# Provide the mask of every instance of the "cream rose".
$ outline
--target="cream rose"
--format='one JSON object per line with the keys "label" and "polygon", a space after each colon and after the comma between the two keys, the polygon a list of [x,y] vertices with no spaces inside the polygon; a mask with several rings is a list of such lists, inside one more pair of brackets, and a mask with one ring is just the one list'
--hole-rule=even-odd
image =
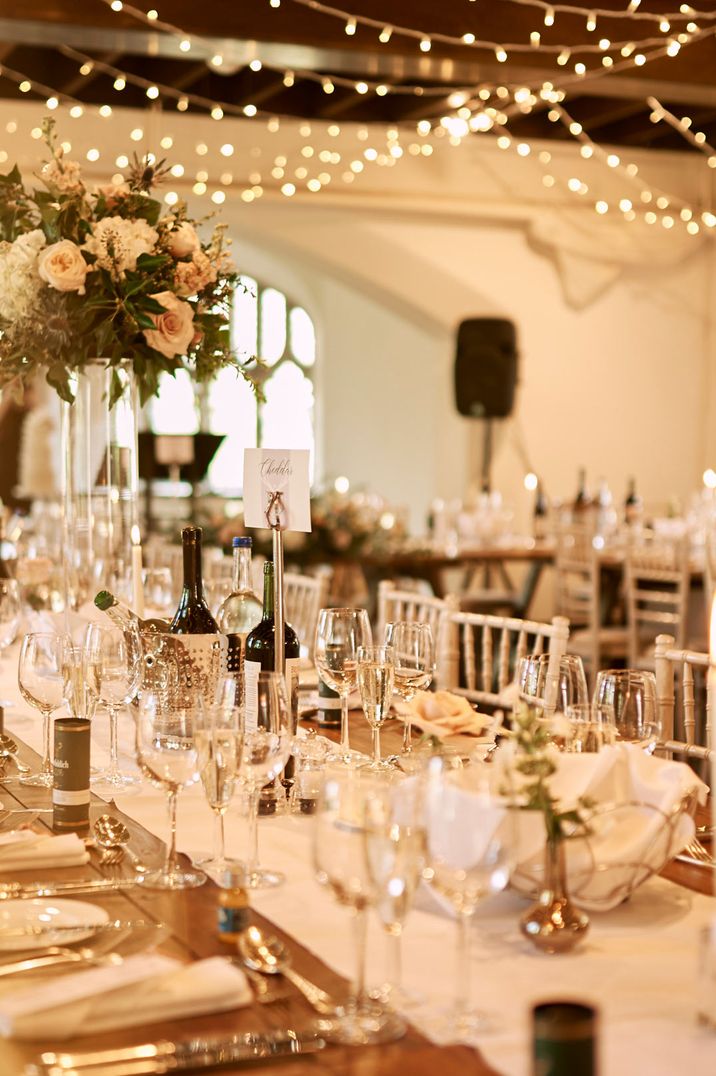
{"label": "cream rose", "polygon": [[108,208],[113,208],[119,201],[130,193],[129,187],[127,183],[122,182],[118,184],[111,184],[101,185],[97,187],[95,192],[97,196],[103,195]]}
{"label": "cream rose", "polygon": [[41,278],[54,289],[65,292],[85,293],[85,283],[88,267],[78,246],[69,240],[62,240],[47,247],[41,251],[38,261],[38,271]]}
{"label": "cream rose", "polygon": [[162,315],[150,314],[156,328],[151,330],[144,330],[144,337],[150,346],[168,358],[184,355],[191,344],[195,333],[193,324],[194,312],[189,304],[179,299],[171,292],[167,291],[150,296],[166,309]]}
{"label": "cream rose", "polygon": [[198,236],[194,227],[190,222],[184,221],[171,231],[168,236],[168,247],[172,255],[177,258],[187,257],[200,248],[200,242]]}

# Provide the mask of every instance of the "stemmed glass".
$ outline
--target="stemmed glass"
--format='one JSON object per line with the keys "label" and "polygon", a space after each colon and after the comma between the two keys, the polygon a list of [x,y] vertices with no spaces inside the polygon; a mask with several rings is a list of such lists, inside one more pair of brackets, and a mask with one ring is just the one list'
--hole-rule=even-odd
{"label": "stemmed glass", "polygon": [[377,780],[363,770],[343,770],[326,780],[319,803],[314,829],[314,864],[318,882],[329,887],[339,903],[353,909],[356,952],[356,972],[349,998],[332,1019],[320,1022],[321,1034],[333,1041],[351,1045],[380,1043],[394,1040],[404,1034],[405,1024],[396,1014],[370,997],[365,988],[366,938],[366,913],[372,901],[372,887],[368,872],[365,839],[365,820],[366,804],[376,791]]}
{"label": "stemmed glass", "polygon": [[374,907],[389,938],[390,970],[385,996],[390,1005],[401,1008],[419,1003],[420,997],[404,991],[402,983],[402,936],[405,919],[411,907],[416,890],[423,876],[426,864],[426,838],[422,781],[410,779],[374,791],[366,802],[364,842],[368,877],[372,887]]}
{"label": "stemmed glass", "polygon": [[[426,690],[432,682],[435,669],[435,649],[431,627],[428,623],[401,621],[385,625],[385,642],[394,649],[395,675],[394,689],[405,702],[409,702],[415,695],[418,690]],[[410,753],[412,745],[412,726],[408,715],[405,720],[402,750],[404,754]]]}
{"label": "stemmed glass", "polygon": [[261,789],[276,778],[284,768],[290,754],[293,740],[291,711],[283,675],[273,672],[259,672],[257,683],[257,716],[255,724],[247,724],[245,708],[239,714],[239,775],[248,792],[249,854],[245,883],[248,888],[272,887],[282,884],[285,879],[283,873],[260,868],[258,853],[258,811]]}
{"label": "stemmed glass", "polygon": [[40,772],[20,777],[21,783],[34,786],[51,787],[53,782],[53,772],[50,757],[50,718],[53,712],[62,706],[64,698],[63,663],[65,637],[52,633],[31,633],[25,635],[22,642],[18,668],[18,683],[22,697],[32,706],[41,711],[43,718],[43,759]]}
{"label": "stemmed glass", "polygon": [[382,763],[380,745],[380,729],[387,719],[392,699],[394,680],[393,647],[381,645],[375,646],[359,647],[357,655],[357,681],[364,713],[372,732],[372,744],[373,760],[366,768],[374,770],[390,768],[388,763]]}
{"label": "stemmed glass", "polygon": [[477,791],[461,788],[460,771],[431,772],[426,787],[427,859],[431,883],[440,894],[448,899],[457,914],[456,984],[455,1003],[446,1014],[446,1032],[452,1037],[470,1041],[473,1034],[490,1028],[490,1021],[472,1009],[470,997],[470,923],[478,904],[488,896],[504,890],[509,881],[515,844],[513,813],[509,803],[492,795],[489,790],[489,780],[474,766],[470,774],[477,779]]}
{"label": "stemmed glass", "polygon": [[[17,580],[13,578],[2,578],[0,582],[0,662],[5,651],[17,638],[21,617],[21,606],[19,588]],[[0,705],[7,707],[13,705],[10,699],[0,699]]]}
{"label": "stemmed glass", "polygon": [[339,694],[341,702],[341,732],[340,751],[336,757],[347,766],[353,765],[349,741],[348,700],[357,683],[357,656],[359,647],[371,645],[372,637],[369,619],[366,610],[358,608],[328,608],[319,610],[314,651],[315,661],[321,679],[330,687]]}
{"label": "stemmed glass", "polygon": [[613,709],[617,741],[638,744],[649,754],[653,753],[661,734],[661,726],[657,706],[656,680],[653,673],[646,671],[627,669],[623,670],[603,670],[598,673],[593,698],[594,705],[608,706]]}
{"label": "stemmed glass", "polygon": [[92,622],[87,625],[84,643],[84,666],[85,678],[90,692],[94,699],[105,704],[109,713],[110,733],[110,760],[108,769],[99,773],[93,780],[94,791],[113,794],[126,791],[139,784],[139,778],[120,771],[118,763],[117,715],[119,708],[127,705],[138,691],[142,673],[142,648],[139,633],[135,628],[120,629],[110,624],[101,624]]}
{"label": "stemmed glass", "polygon": [[239,760],[238,709],[233,707],[211,706],[196,712],[194,737],[199,771],[205,795],[215,817],[214,846],[213,855],[197,862],[203,867],[216,872],[223,872],[237,861],[225,857],[225,815],[233,796]]}
{"label": "stemmed glass", "polygon": [[176,848],[176,819],[177,797],[181,788],[188,787],[197,782],[199,778],[197,751],[194,741],[197,710],[190,708],[175,707],[167,703],[161,693],[146,692],[142,697],[137,718],[136,737],[137,760],[144,775],[156,786],[166,791],[169,819],[170,839],[166,847],[165,861],[161,868],[144,876],[143,885],[148,888],[172,890],[197,887],[207,881],[204,872],[180,868]]}
{"label": "stemmed glass", "polygon": [[529,655],[519,661],[517,672],[517,680],[520,693],[533,701],[541,701],[547,713],[557,712],[566,713],[569,707],[588,703],[589,699],[587,684],[581,656],[568,654],[562,656],[554,667],[551,679],[549,674],[551,658],[550,654]]}
{"label": "stemmed glass", "polygon": [[91,720],[94,715],[97,700],[90,690],[85,675],[84,648],[74,643],[71,637],[67,636],[63,642],[63,673],[64,697],[73,718]]}

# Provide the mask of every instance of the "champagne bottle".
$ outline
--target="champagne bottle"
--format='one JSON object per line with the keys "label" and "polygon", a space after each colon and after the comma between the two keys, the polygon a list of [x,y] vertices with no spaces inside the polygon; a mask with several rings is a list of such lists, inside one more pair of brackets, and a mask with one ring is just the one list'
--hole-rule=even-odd
{"label": "champagne bottle", "polygon": [[538,481],[535,497],[533,515],[533,530],[534,538],[538,540],[542,540],[547,536],[548,518],[548,504],[541,481]]}
{"label": "champagne bottle", "polygon": [[252,541],[250,537],[234,537],[232,542],[233,552],[233,571],[232,590],[222,603],[218,611],[217,620],[219,631],[227,635],[229,642],[228,663],[229,671],[237,673],[240,686],[242,680],[245,642],[249,632],[255,627],[262,617],[262,604],[252,589],[251,574],[251,553]]}
{"label": "champagne bottle", "polygon": [[183,555],[183,569],[184,573],[183,588],[178,605],[169,629],[171,633],[196,635],[203,634],[218,634],[218,627],[204,599],[201,568],[202,540],[202,531],[200,527],[189,526],[182,529]]}
{"label": "champagne bottle", "polygon": [[[248,727],[257,720],[257,684],[259,671],[275,671],[274,565],[270,560],[264,564],[264,585],[262,619],[247,635],[245,647],[244,672],[246,720]],[[297,719],[298,673],[300,647],[298,637],[292,626],[286,622],[284,630],[284,652],[286,685],[295,727]]]}
{"label": "champagne bottle", "polygon": [[100,610],[106,613],[116,626],[124,630],[136,627],[143,632],[165,633],[169,631],[169,622],[159,618],[151,618],[143,619],[138,617],[136,613],[108,591],[104,590],[95,595],[94,604]]}
{"label": "champagne bottle", "polygon": [[640,522],[642,514],[642,500],[636,491],[636,482],[634,477],[629,477],[627,495],[624,504],[624,517],[625,523],[629,526]]}

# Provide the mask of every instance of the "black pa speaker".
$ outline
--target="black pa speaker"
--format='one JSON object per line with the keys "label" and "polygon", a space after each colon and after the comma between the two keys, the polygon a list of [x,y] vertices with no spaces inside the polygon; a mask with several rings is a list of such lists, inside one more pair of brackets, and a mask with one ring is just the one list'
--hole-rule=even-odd
{"label": "black pa speaker", "polygon": [[513,322],[504,319],[488,318],[473,318],[461,322],[458,329],[455,368],[455,399],[458,412],[463,415],[476,418],[503,418],[509,416],[513,407],[517,373],[516,329]]}

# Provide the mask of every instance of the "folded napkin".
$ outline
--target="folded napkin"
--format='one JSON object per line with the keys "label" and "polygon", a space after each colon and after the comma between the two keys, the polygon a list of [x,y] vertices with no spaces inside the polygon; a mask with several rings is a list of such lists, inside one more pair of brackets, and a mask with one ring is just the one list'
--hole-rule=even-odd
{"label": "folded napkin", "polygon": [[478,713],[467,699],[446,691],[439,691],[432,693],[425,691],[418,691],[410,702],[396,707],[398,713],[427,734],[442,738],[460,734],[483,738],[494,741],[495,732],[499,722],[496,716]]}
{"label": "folded napkin", "polygon": [[80,1034],[89,1035],[170,1019],[178,1019],[234,1009],[249,1004],[252,994],[243,972],[223,957],[213,957],[186,965],[165,955],[141,953],[127,958],[120,965],[92,968],[62,976],[60,991],[56,979],[19,991],[17,987],[0,998],[0,1035],[26,1040],[65,1040]]}
{"label": "folded napkin", "polygon": [[55,836],[36,833],[30,830],[14,830],[0,835],[0,872],[4,872],[77,866],[89,863],[89,854],[82,839],[76,834],[72,833]]}

